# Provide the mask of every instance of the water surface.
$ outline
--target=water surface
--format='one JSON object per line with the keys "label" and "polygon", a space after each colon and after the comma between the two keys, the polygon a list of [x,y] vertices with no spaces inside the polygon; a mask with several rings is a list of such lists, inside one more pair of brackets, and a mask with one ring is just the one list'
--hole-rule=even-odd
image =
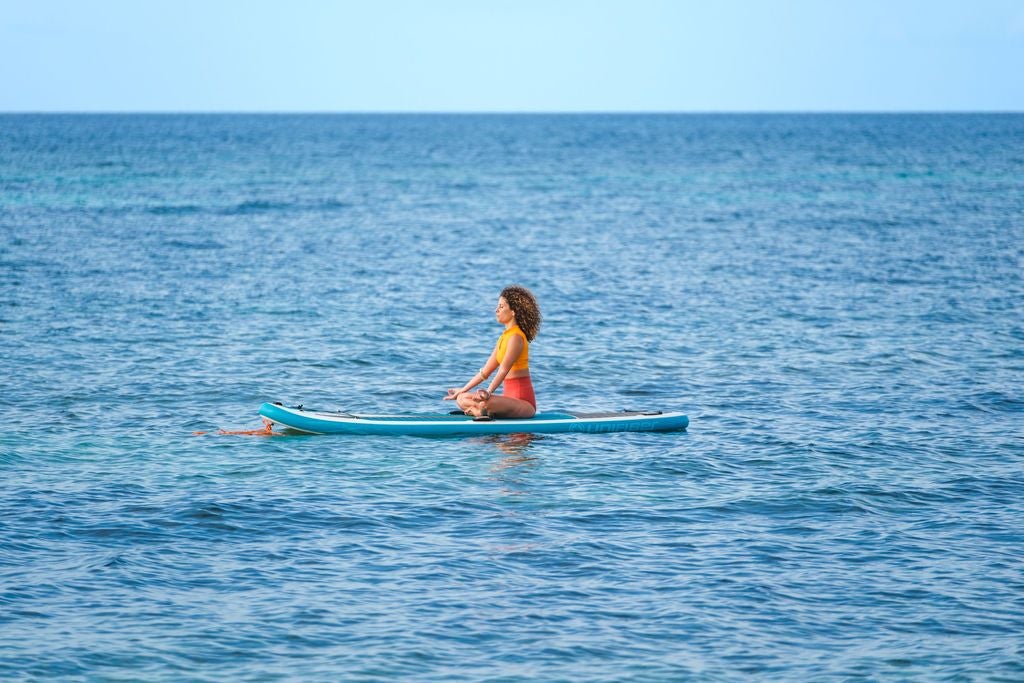
{"label": "water surface", "polygon": [[[1024,678],[1024,429],[1024,226],[1024,115],[397,116],[48,116],[0,115],[0,371],[5,422],[0,438],[0,677],[5,679],[380,680],[955,679]],[[347,410],[446,411],[441,395],[480,367],[500,331],[491,314],[500,287],[517,281],[534,289],[546,317],[530,358],[541,409],[681,408],[692,417],[688,432],[467,439],[193,436],[193,432],[259,427],[256,410],[265,399]]]}

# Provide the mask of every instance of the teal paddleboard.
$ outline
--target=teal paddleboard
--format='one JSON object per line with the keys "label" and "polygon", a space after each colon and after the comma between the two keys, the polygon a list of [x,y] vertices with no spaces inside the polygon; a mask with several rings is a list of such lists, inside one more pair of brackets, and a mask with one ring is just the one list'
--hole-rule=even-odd
{"label": "teal paddleboard", "polygon": [[689,423],[688,417],[681,412],[631,411],[599,413],[553,412],[539,413],[529,419],[497,419],[481,420],[462,414],[428,414],[382,415],[358,414],[307,409],[302,407],[287,407],[277,403],[264,403],[259,410],[260,415],[272,422],[290,429],[313,434],[400,435],[433,436],[476,435],[516,433],[596,433],[632,431],[673,431],[686,429]]}

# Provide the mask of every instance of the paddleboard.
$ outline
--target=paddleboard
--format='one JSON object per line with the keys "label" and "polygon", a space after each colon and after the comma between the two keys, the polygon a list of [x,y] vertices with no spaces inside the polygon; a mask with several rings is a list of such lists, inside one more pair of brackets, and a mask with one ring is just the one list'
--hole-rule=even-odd
{"label": "paddleboard", "polygon": [[689,423],[688,417],[680,412],[644,411],[629,411],[598,413],[556,412],[542,412],[529,419],[499,419],[479,420],[463,414],[430,414],[376,415],[306,409],[301,406],[287,407],[279,403],[265,403],[260,407],[259,414],[274,423],[293,430],[313,434],[398,435],[435,436],[478,435],[516,433],[598,433],[632,431],[668,431],[685,430]]}

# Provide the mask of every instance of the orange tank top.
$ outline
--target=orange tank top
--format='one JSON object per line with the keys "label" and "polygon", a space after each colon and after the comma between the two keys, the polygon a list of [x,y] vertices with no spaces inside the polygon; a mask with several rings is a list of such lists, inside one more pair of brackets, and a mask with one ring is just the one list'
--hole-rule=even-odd
{"label": "orange tank top", "polygon": [[523,348],[519,356],[512,366],[510,370],[528,370],[529,343],[525,334],[517,325],[514,325],[502,334],[498,341],[497,350],[497,359],[499,363],[503,362],[508,344],[510,338],[514,335],[519,335],[523,341]]}

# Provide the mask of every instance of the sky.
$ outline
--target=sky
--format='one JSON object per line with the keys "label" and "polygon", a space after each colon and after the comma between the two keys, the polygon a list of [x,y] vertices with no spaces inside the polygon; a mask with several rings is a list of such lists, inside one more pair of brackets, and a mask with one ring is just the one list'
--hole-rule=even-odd
{"label": "sky", "polygon": [[337,112],[684,112],[769,111],[1024,111],[1024,0],[421,0],[284,0],[0,0],[0,111]]}

